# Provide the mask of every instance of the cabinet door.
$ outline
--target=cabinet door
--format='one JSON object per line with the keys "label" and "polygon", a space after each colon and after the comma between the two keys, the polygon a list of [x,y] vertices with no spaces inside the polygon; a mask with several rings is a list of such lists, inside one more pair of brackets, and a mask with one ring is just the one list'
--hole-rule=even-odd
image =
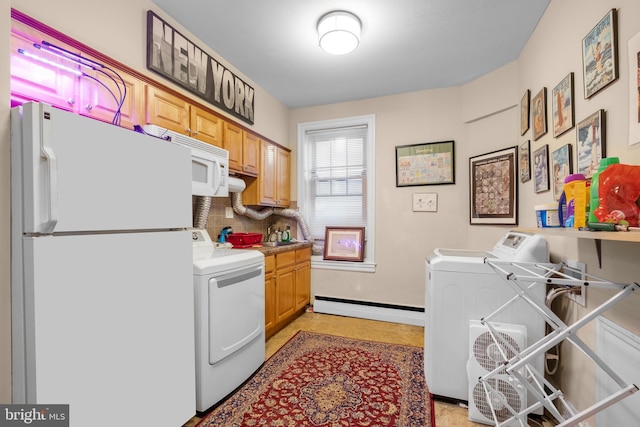
{"label": "cabinet door", "polygon": [[242,173],[242,158],[243,130],[239,127],[225,121],[224,126],[224,148],[229,151],[229,170],[235,172]]}
{"label": "cabinet door", "polygon": [[287,207],[290,205],[290,152],[279,147],[277,151],[276,172],[275,174],[276,178],[276,201],[278,206]]}
{"label": "cabinet door", "polygon": [[245,175],[257,176],[259,172],[259,167],[261,144],[261,139],[249,132],[244,132],[242,152],[242,170]]}
{"label": "cabinet door", "polygon": [[[115,77],[111,74],[107,75],[96,71],[86,72],[92,78],[84,78],[81,83],[78,110],[80,114],[107,122],[112,123],[117,112],[122,83],[118,89],[115,83],[109,76]],[[136,78],[121,71],[117,71],[124,82],[126,94],[123,90],[124,101],[120,111],[120,126],[131,129],[142,122],[144,115],[143,104],[144,90],[144,83]]]}
{"label": "cabinet door", "polygon": [[[75,96],[80,80],[78,67],[72,62],[34,47],[34,43],[41,43],[44,35],[22,23],[12,20],[10,60],[10,86],[12,105],[19,105],[29,101],[40,101],[68,111],[76,111],[76,101]],[[71,51],[74,49],[60,43],[59,46]],[[25,54],[19,53],[18,49],[23,50]],[[33,55],[33,58],[26,55]]]}
{"label": "cabinet door", "polygon": [[265,330],[266,338],[270,337],[276,325],[276,287],[275,264],[275,255],[265,256]]}
{"label": "cabinet door", "polygon": [[190,104],[183,99],[147,84],[145,96],[146,123],[153,124],[184,134],[189,134]]}
{"label": "cabinet door", "polygon": [[202,141],[222,148],[224,146],[223,129],[223,120],[219,117],[209,112],[195,106],[191,106],[190,117],[190,122],[191,136]]}
{"label": "cabinet door", "polygon": [[295,311],[299,310],[305,307],[310,301],[310,261],[306,261],[296,266],[295,275],[296,304]]}
{"label": "cabinet door", "polygon": [[270,332],[275,328],[276,324],[276,276],[273,273],[265,275],[265,332],[267,336],[270,336]]}
{"label": "cabinet door", "polygon": [[292,267],[276,271],[276,320],[278,323],[287,321],[295,313],[295,272],[293,267]]}
{"label": "cabinet door", "polygon": [[274,145],[263,141],[261,144],[260,167],[259,186],[259,203],[265,205],[276,205],[276,199],[277,195],[276,190],[276,163],[277,159],[276,155],[277,147]]}

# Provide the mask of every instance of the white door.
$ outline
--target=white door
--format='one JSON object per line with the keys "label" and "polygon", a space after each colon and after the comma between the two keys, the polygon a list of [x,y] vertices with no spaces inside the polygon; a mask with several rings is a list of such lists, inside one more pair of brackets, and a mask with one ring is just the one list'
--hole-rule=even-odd
{"label": "white door", "polygon": [[[191,156],[188,148],[129,130],[53,108],[45,104],[27,103],[23,107],[21,120],[17,110],[12,110],[12,147],[22,151],[21,161],[13,166],[22,168],[21,173],[14,173],[14,180],[22,179],[24,233],[39,232],[43,233],[109,230],[159,229],[191,227]],[[54,229],[49,221],[56,221]]]}
{"label": "white door", "polygon": [[182,425],[195,414],[194,307],[192,280],[191,232],[187,231],[137,233],[25,238],[25,304],[34,308],[27,311],[27,368],[32,382],[27,385],[30,403],[70,403],[70,425],[74,427],[108,427],[123,425],[176,427]]}
{"label": "white door", "polygon": [[236,271],[209,279],[208,286],[209,341],[209,364],[212,365],[229,356],[251,342],[264,331],[264,281],[263,264],[260,262]]}

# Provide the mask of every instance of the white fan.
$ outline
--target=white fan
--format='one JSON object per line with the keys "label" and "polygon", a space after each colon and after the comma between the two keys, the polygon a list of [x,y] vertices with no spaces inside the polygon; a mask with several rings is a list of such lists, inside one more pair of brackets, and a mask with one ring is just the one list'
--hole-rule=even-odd
{"label": "white fan", "polygon": [[511,418],[517,413],[524,409],[526,405],[526,389],[515,376],[509,375],[503,368],[483,382],[479,382],[480,378],[504,365],[509,360],[525,349],[526,343],[526,326],[501,323],[491,323],[496,332],[496,338],[489,332],[489,328],[478,321],[471,320],[469,332],[469,359],[467,365],[467,371],[469,383],[469,419],[473,421],[491,425],[495,424],[491,407],[495,413],[495,420],[502,422]]}

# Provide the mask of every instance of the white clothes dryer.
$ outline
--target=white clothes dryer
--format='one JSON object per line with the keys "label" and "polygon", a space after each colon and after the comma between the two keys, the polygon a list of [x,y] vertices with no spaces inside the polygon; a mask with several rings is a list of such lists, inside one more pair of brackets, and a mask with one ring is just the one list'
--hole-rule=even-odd
{"label": "white clothes dryer", "polygon": [[264,255],[258,250],[224,249],[216,248],[205,230],[193,230],[194,252],[195,333],[196,357],[196,411],[204,412],[230,394],[254,373],[265,362],[265,330],[264,309],[265,305],[264,282]]}
{"label": "white clothes dryer", "polygon": [[[424,357],[425,375],[430,392],[434,395],[461,401],[468,401],[468,380],[466,368],[469,357],[469,326],[471,320],[480,320],[500,307],[515,295],[514,290],[486,263],[484,259],[530,262],[549,262],[549,250],[547,240],[541,235],[510,231],[501,238],[491,251],[452,249],[436,249],[433,256],[426,259],[425,326]],[[527,345],[531,345],[543,337],[545,333],[545,321],[525,301],[517,301],[514,305],[496,317],[494,321],[527,326]],[[543,304],[546,294],[546,287],[543,283],[532,290]],[[534,364],[543,373],[543,357]]]}

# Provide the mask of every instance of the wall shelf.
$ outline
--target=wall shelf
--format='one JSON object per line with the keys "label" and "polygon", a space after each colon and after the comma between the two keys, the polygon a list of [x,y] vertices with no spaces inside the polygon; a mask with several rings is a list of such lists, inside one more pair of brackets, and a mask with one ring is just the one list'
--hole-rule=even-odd
{"label": "wall shelf", "polygon": [[578,230],[570,228],[526,228],[521,227],[513,229],[516,231],[554,236],[568,237],[594,240],[599,266],[600,269],[602,265],[601,258],[601,240],[640,243],[640,231],[618,231],[614,232],[604,231],[594,231]]}

